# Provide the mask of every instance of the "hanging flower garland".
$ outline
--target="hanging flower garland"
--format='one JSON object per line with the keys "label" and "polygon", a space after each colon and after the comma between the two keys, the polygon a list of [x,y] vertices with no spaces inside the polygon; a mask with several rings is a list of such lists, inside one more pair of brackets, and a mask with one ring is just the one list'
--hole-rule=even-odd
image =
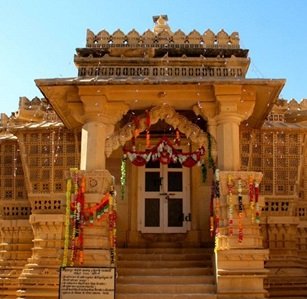
{"label": "hanging flower garland", "polygon": [[214,235],[214,206],[215,190],[215,182],[216,181],[212,180],[211,191],[210,208],[210,236],[213,237]]}
{"label": "hanging flower garland", "polygon": [[123,200],[125,196],[125,192],[127,176],[127,158],[126,154],[122,157],[121,164],[121,175],[120,179],[121,187],[121,199]]}
{"label": "hanging flower garland", "polygon": [[205,183],[207,178],[208,169],[212,169],[214,174],[216,167],[214,160],[212,156],[212,142],[210,133],[207,132],[208,146],[208,156],[207,165],[204,158],[202,161],[201,166],[202,182]]}
{"label": "hanging flower garland", "polygon": [[239,218],[238,221],[239,230],[238,235],[238,239],[239,243],[242,243],[243,239],[243,204],[242,187],[242,182],[240,178],[238,181],[238,209],[239,209],[238,214]]}
{"label": "hanging flower garland", "polygon": [[228,209],[228,213],[229,235],[232,236],[233,234],[233,212],[234,208],[233,197],[233,185],[234,187],[232,176],[230,175],[228,175],[227,182],[228,193],[227,195]]}
{"label": "hanging flower garland", "polygon": [[250,176],[249,179],[249,200],[251,212],[251,222],[254,223],[255,221],[255,203],[254,199],[255,191],[254,180],[253,176]]}
{"label": "hanging flower garland", "polygon": [[71,239],[69,238],[70,232],[70,205],[72,193],[72,182],[71,178],[69,178],[67,179],[66,188],[66,206],[65,225],[64,242],[63,259],[62,266],[65,267],[67,266],[68,260],[69,240]]}
{"label": "hanging flower garland", "polygon": [[146,118],[145,122],[146,126],[146,148],[150,148],[151,144],[150,141],[150,131],[149,131],[151,124],[150,115],[148,111],[146,109]]}
{"label": "hanging flower garland", "polygon": [[159,160],[163,164],[168,164],[172,162],[177,163],[177,162],[181,163],[184,167],[192,167],[197,164],[200,159],[205,153],[203,146],[196,151],[188,153],[183,153],[180,151],[176,150],[171,142],[167,137],[163,137],[156,146],[152,148],[145,151],[135,151],[133,147],[131,151],[125,148],[124,147],[124,152],[132,163],[137,166],[144,166],[149,160],[155,161]]}
{"label": "hanging flower garland", "polygon": [[214,198],[214,202],[215,220],[215,250],[217,250],[219,249],[219,245],[218,240],[219,242],[219,238],[220,230],[219,232],[220,220],[220,182],[219,171],[220,170],[216,169],[215,174],[215,190],[214,194],[215,194]]}
{"label": "hanging flower garland", "polygon": [[117,214],[116,209],[117,211],[116,205],[116,201],[114,196],[110,195],[109,200],[109,233],[110,251],[111,265],[115,265],[116,263],[116,245],[117,247],[116,232]]}
{"label": "hanging flower garland", "polygon": [[258,203],[259,199],[259,184],[256,180],[254,184],[255,198],[255,211],[256,209],[255,215],[255,219],[256,223],[260,223],[260,212],[259,201]]}
{"label": "hanging flower garland", "polygon": [[72,266],[76,263],[82,265],[84,260],[83,245],[83,236],[84,216],[83,212],[84,206],[85,179],[84,176],[79,176],[77,172],[74,172],[73,177],[74,190],[75,190],[70,203],[71,241],[71,247],[72,253],[70,261],[70,265]]}

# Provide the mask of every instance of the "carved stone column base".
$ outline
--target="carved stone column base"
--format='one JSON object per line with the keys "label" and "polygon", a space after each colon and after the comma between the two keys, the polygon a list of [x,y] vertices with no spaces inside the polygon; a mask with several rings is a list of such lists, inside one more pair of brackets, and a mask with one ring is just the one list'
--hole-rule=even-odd
{"label": "carved stone column base", "polygon": [[263,279],[267,276],[268,270],[264,269],[264,260],[268,258],[269,251],[262,249],[231,249],[226,251],[221,250],[216,252],[217,276],[217,294],[219,299],[223,299],[266,298],[267,291],[264,288]]}
{"label": "carved stone column base", "polygon": [[19,287],[19,282],[18,278],[23,268],[31,254],[32,242],[33,236],[32,229],[28,221],[29,220],[1,220],[0,222],[2,242],[0,246],[0,298],[16,298],[16,292]]}
{"label": "carved stone column base", "polygon": [[268,240],[270,247],[270,254],[269,259],[266,263],[265,267],[269,270],[269,274],[266,280],[266,286],[271,296],[285,296],[290,297],[294,296],[307,297],[307,268],[303,258],[303,257],[298,250],[297,238],[298,232],[298,226],[302,225],[297,217],[291,216],[267,216]]}
{"label": "carved stone column base", "polygon": [[52,298],[57,299],[58,297],[59,269],[62,261],[62,242],[64,223],[64,215],[41,214],[39,215],[30,215],[30,221],[34,234],[34,246],[32,250],[32,257],[28,259],[28,264],[26,264],[19,278],[20,286],[19,290],[17,292],[18,299],[36,299],[40,298],[43,299]]}

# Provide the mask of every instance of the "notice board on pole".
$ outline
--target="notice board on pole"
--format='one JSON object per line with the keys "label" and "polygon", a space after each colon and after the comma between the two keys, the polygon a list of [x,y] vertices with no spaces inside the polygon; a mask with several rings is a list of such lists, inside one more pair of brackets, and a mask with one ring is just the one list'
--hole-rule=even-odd
{"label": "notice board on pole", "polygon": [[60,270],[60,278],[59,295],[59,299],[115,299],[115,278],[116,272],[114,267],[62,267]]}

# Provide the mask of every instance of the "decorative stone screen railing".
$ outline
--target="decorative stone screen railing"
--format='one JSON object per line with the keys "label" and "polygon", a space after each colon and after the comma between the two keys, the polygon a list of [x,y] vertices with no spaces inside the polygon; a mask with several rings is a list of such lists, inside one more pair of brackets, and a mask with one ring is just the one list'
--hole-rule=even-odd
{"label": "decorative stone screen railing", "polygon": [[297,198],[284,198],[280,197],[280,198],[276,197],[270,198],[265,197],[265,201],[264,206],[262,210],[262,215],[265,216],[295,216],[296,207],[297,203]]}

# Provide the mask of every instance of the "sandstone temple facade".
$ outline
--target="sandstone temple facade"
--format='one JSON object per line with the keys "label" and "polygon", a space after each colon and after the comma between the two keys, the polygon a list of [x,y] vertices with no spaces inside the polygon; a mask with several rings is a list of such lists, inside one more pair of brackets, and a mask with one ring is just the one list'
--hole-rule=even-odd
{"label": "sandstone temple facade", "polygon": [[44,98],[20,98],[18,111],[9,116],[2,113],[0,127],[0,298],[58,298],[60,268],[64,266],[93,267],[117,267],[116,298],[208,298],[307,298],[307,100],[297,101],[280,99],[280,93],[285,83],[283,79],[252,79],[246,77],[250,62],[247,49],[241,49],[238,33],[214,32],[210,30],[200,33],[195,30],[188,34],[180,30],[173,32],[167,23],[167,16],[156,16],[153,29],[140,34],[135,29],[126,34],[120,30],[110,33],[103,29],[97,35],[88,29],[85,48],[77,48],[74,60],[79,74],[72,78],[39,79],[35,81]]}

